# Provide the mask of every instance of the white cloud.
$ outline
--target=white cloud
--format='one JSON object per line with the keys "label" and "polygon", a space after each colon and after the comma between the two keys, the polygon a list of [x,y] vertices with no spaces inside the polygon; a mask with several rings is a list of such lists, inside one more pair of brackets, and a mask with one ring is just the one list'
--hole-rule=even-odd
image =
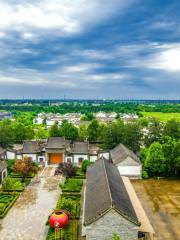
{"label": "white cloud", "polygon": [[23,32],[23,37],[27,39],[32,38],[34,30],[37,33],[41,28],[41,31],[50,30],[57,30],[56,34],[63,35],[78,33],[92,25],[100,22],[116,13],[123,12],[124,8],[128,6],[128,5],[135,0],[130,0],[126,1],[126,3],[122,0],[110,0],[112,1],[104,0],[74,0],[76,1],[68,0],[38,0],[25,1],[21,0],[13,2],[9,0],[3,1],[0,0],[0,14],[1,18],[0,25],[0,30],[7,31],[15,30],[18,31]]}
{"label": "white cloud", "polygon": [[130,63],[130,66],[132,63],[132,66],[141,67],[152,69],[162,70],[166,72],[166,71],[171,72],[179,72],[180,70],[180,43],[176,43],[174,44],[170,44],[156,45],[152,53],[146,55],[146,56],[138,58]]}

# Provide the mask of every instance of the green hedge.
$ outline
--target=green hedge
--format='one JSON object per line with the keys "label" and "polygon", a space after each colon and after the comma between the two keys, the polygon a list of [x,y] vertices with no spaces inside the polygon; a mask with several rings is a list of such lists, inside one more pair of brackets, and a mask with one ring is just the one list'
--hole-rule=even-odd
{"label": "green hedge", "polygon": [[79,194],[63,194],[59,197],[56,207],[56,209],[60,209],[67,210],[69,213],[70,211],[71,216],[77,219],[79,219],[80,215],[80,207],[81,195]]}
{"label": "green hedge", "polygon": [[69,179],[66,179],[65,183],[60,185],[61,188],[63,192],[80,192],[82,188],[83,183],[83,179],[67,178]]}
{"label": "green hedge", "polygon": [[19,196],[19,194],[17,193],[10,193],[0,192],[0,218],[3,218],[7,213],[13,205]]}
{"label": "green hedge", "polygon": [[[78,240],[78,231],[79,221],[77,220],[70,220],[68,225],[63,229],[62,228],[61,235],[61,239],[64,240]],[[48,234],[46,240],[55,240],[54,229],[50,228],[49,229]]]}

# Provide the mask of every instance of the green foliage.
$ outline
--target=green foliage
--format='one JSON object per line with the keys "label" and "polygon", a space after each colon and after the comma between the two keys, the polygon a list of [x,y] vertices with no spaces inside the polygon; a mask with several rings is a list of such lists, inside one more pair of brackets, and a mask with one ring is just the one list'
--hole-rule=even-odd
{"label": "green foliage", "polygon": [[87,169],[91,164],[92,163],[88,160],[84,160],[82,164],[82,172],[86,173]]}
{"label": "green foliage", "polygon": [[6,193],[0,192],[0,218],[3,218],[7,213],[10,209],[18,197],[19,195],[16,193]]}
{"label": "green foliage", "polygon": [[86,141],[88,138],[88,134],[87,127],[84,125],[80,125],[78,131],[79,131],[78,136],[78,140],[81,141]]}
{"label": "green foliage", "polygon": [[163,176],[163,174],[165,170],[165,159],[161,143],[155,142],[153,143],[152,143],[148,150],[148,152],[146,158],[144,162],[144,169],[148,172],[149,176]]}
{"label": "green foliage", "polygon": [[60,137],[61,135],[60,134],[59,127],[57,123],[56,123],[50,128],[49,132],[49,136],[52,137]]}
{"label": "green foliage", "polygon": [[93,120],[92,120],[88,127],[87,132],[88,130],[88,140],[91,141],[97,141],[99,136],[99,122],[95,119]]}
{"label": "green foliage", "polygon": [[96,118],[94,117],[93,113],[89,112],[85,114],[81,117],[81,121],[91,121]]}
{"label": "green foliage", "polygon": [[175,120],[171,120],[167,122],[164,128],[163,134],[164,136],[168,136],[173,138],[176,139],[180,138],[180,122],[179,122]]}
{"label": "green foliage", "polygon": [[23,191],[24,189],[24,184],[22,182],[21,183],[19,179],[11,178],[5,178],[2,184],[2,189],[5,191]]}
{"label": "green foliage", "polygon": [[80,192],[82,188],[83,182],[83,180],[81,179],[69,178],[65,181],[64,185],[60,185],[61,188],[63,192]]}
{"label": "green foliage", "polygon": [[118,234],[114,233],[112,239],[110,240],[121,240],[120,236]]}
{"label": "green foliage", "polygon": [[71,217],[79,218],[80,216],[80,198],[81,198],[80,194],[62,194],[59,199],[57,203],[56,208],[57,210],[60,209],[68,211],[70,213]]}
{"label": "green foliage", "polygon": [[60,134],[60,136],[64,136],[66,139],[73,140],[77,140],[78,138],[78,130],[73,124],[68,122],[69,121],[64,120],[61,125],[59,130]]}

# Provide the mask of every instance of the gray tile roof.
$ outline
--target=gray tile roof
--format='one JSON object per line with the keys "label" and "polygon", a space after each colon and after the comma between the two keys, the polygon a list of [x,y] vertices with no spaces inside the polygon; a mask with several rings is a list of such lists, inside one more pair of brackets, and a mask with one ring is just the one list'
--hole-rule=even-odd
{"label": "gray tile roof", "polygon": [[5,161],[1,161],[0,159],[0,172],[1,172],[7,168],[7,165]]}
{"label": "gray tile roof", "polygon": [[92,166],[88,168],[87,173],[87,177],[85,197],[84,225],[88,225],[95,221],[111,209],[114,209],[122,216],[137,225],[139,225],[139,223],[135,212],[124,184],[122,179],[116,166],[115,166],[103,157],[96,161]]}
{"label": "gray tile roof", "polygon": [[74,153],[89,154],[89,143],[87,142],[75,142],[73,145],[72,152]]}
{"label": "gray tile roof", "polygon": [[32,154],[39,153],[40,151],[40,147],[37,141],[24,141],[23,146],[23,148],[22,153],[25,154]]}
{"label": "gray tile roof", "polygon": [[135,153],[122,144],[119,144],[119,145],[115,147],[115,148],[110,151],[110,153],[111,159],[114,164],[117,164],[123,161],[128,157],[130,157],[135,161],[140,164],[141,164],[140,160],[139,159],[135,154]]}
{"label": "gray tile roof", "polygon": [[50,137],[48,140],[46,147],[46,148],[51,149],[61,149],[66,147],[66,142],[64,137]]}

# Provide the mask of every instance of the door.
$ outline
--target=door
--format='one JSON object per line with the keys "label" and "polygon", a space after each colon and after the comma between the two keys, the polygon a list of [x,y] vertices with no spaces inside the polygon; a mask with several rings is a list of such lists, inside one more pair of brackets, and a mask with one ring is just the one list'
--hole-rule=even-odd
{"label": "door", "polygon": [[49,160],[50,164],[58,164],[63,162],[63,154],[61,153],[57,153],[59,154],[50,154],[50,162]]}

